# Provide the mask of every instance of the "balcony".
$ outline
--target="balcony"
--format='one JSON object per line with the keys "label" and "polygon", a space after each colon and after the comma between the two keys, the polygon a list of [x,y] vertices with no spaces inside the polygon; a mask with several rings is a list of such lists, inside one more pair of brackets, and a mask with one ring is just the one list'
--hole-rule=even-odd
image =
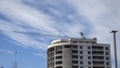
{"label": "balcony", "polygon": [[104,51],[104,48],[101,46],[92,46],[92,50],[95,51]]}

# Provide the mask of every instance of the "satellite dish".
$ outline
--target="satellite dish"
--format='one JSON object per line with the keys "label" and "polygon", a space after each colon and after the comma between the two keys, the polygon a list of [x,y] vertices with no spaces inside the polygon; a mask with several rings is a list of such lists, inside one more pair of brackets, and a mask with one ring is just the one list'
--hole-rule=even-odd
{"label": "satellite dish", "polygon": [[80,32],[81,38],[84,39],[87,37],[84,37],[84,33],[82,32]]}

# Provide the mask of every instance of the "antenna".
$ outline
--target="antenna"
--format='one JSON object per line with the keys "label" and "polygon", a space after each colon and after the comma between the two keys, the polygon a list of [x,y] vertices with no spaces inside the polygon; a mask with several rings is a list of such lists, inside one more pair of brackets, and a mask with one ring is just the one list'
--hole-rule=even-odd
{"label": "antenna", "polygon": [[59,30],[59,37],[60,39],[60,35],[61,35]]}

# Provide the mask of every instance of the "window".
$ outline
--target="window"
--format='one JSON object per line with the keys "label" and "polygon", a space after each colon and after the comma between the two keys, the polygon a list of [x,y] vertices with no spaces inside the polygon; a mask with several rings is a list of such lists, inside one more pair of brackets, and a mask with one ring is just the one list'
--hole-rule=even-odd
{"label": "window", "polygon": [[54,63],[49,63],[48,65],[49,67],[53,67],[54,65]]}
{"label": "window", "polygon": [[98,59],[103,60],[105,58],[102,56],[93,56],[93,59]]}
{"label": "window", "polygon": [[88,43],[90,42],[85,42]]}
{"label": "window", "polygon": [[109,48],[107,47],[105,47],[105,50],[109,50]]}
{"label": "window", "polygon": [[83,61],[80,61],[80,64],[83,64]]}
{"label": "window", "polygon": [[83,49],[82,45],[81,47],[80,45],[80,49]]}
{"label": "window", "polygon": [[83,59],[83,56],[80,56],[80,59]]}
{"label": "window", "polygon": [[83,66],[80,66],[80,68],[83,68]]}
{"label": "window", "polygon": [[66,45],[66,46],[63,47],[65,48],[70,48],[71,46],[70,45]]}
{"label": "window", "polygon": [[62,59],[62,56],[56,56],[56,59]]}
{"label": "window", "polygon": [[54,47],[49,49],[48,48],[48,52],[50,52],[54,51]]}
{"label": "window", "polygon": [[56,49],[56,51],[59,50],[63,49],[62,48],[62,46],[57,46]]}
{"label": "window", "polygon": [[88,56],[88,59],[91,59],[91,56]]}
{"label": "window", "polygon": [[73,43],[77,43],[77,41],[73,41]]}
{"label": "window", "polygon": [[72,50],[72,53],[78,53],[78,51],[76,50]]}
{"label": "window", "polygon": [[91,54],[90,50],[89,52],[88,50],[88,54]]}
{"label": "window", "polygon": [[88,61],[88,64],[91,65],[91,61]]}
{"label": "window", "polygon": [[106,55],[109,55],[109,52],[106,52]]}
{"label": "window", "polygon": [[62,66],[58,66],[55,68],[62,68]]}
{"label": "window", "polygon": [[93,64],[102,64],[100,65],[104,64],[104,61],[93,61]]}
{"label": "window", "polygon": [[106,65],[109,65],[109,62],[106,62]]}
{"label": "window", "polygon": [[78,66],[72,66],[72,68],[78,68]]}
{"label": "window", "polygon": [[92,67],[87,67],[90,68]]}
{"label": "window", "polygon": [[72,61],[73,64],[78,64],[78,61]]}
{"label": "window", "polygon": [[79,43],[84,43],[81,41],[79,41]]}
{"label": "window", "polygon": [[47,60],[50,62],[54,61],[54,57],[50,58]]}
{"label": "window", "polygon": [[74,45],[73,44],[72,48],[78,48],[78,46]]}
{"label": "window", "polygon": [[48,53],[48,57],[50,57],[54,56],[54,52],[53,52],[49,54]]}
{"label": "window", "polygon": [[103,49],[103,46],[92,46],[92,49]]}
{"label": "window", "polygon": [[106,57],[106,60],[109,60],[109,57]]}
{"label": "window", "polygon": [[83,51],[80,51],[80,54],[83,54]]}
{"label": "window", "polygon": [[88,49],[91,49],[90,45],[89,47],[88,45]]}
{"label": "window", "polygon": [[56,54],[62,54],[62,51],[56,51]]}
{"label": "window", "polygon": [[72,58],[76,58],[77,60],[78,56],[79,55],[72,55]]}
{"label": "window", "polygon": [[56,61],[56,64],[62,64],[62,61]]}

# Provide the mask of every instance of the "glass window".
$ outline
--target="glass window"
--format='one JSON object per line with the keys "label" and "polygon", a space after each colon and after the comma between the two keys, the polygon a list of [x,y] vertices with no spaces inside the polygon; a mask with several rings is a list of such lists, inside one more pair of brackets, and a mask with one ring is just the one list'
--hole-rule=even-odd
{"label": "glass window", "polygon": [[88,59],[91,59],[91,56],[88,56]]}
{"label": "glass window", "polygon": [[91,51],[88,51],[88,54],[91,54]]}
{"label": "glass window", "polygon": [[83,61],[80,61],[80,64],[83,64]]}
{"label": "glass window", "polygon": [[88,61],[88,64],[91,65],[91,61]]}
{"label": "glass window", "polygon": [[80,54],[83,54],[83,51],[80,51]]}
{"label": "glass window", "polygon": [[83,56],[80,56],[80,59],[83,59]]}
{"label": "glass window", "polygon": [[78,64],[78,61],[72,61],[73,64]]}
{"label": "glass window", "polygon": [[56,59],[62,59],[62,56],[56,56]]}
{"label": "glass window", "polygon": [[109,60],[109,57],[106,57],[106,60]]}
{"label": "glass window", "polygon": [[62,46],[58,46],[57,45],[56,50],[61,50],[62,48]]}
{"label": "glass window", "polygon": [[107,47],[105,47],[105,50],[109,50],[109,48]]}
{"label": "glass window", "polygon": [[72,68],[78,68],[78,66],[72,66]]}
{"label": "glass window", "polygon": [[78,48],[78,46],[74,45],[73,44],[72,48]]}
{"label": "glass window", "polygon": [[92,67],[87,67],[90,68]]}
{"label": "glass window", "polygon": [[54,47],[49,49],[48,48],[48,53],[54,51]]}
{"label": "glass window", "polygon": [[83,49],[83,46],[80,46],[80,49]]}
{"label": "glass window", "polygon": [[68,45],[65,45],[64,48],[70,48],[72,46]]}
{"label": "glass window", "polygon": [[83,66],[80,66],[80,68],[83,68]]}
{"label": "glass window", "polygon": [[56,61],[56,64],[62,64],[62,61]]}
{"label": "glass window", "polygon": [[78,55],[72,55],[72,58],[78,58]]}
{"label": "glass window", "polygon": [[109,62],[106,62],[106,65],[109,65]]}
{"label": "glass window", "polygon": [[56,54],[62,54],[62,51],[56,51]]}
{"label": "glass window", "polygon": [[72,50],[72,53],[78,53],[78,51],[76,50]]}
{"label": "glass window", "polygon": [[62,68],[62,66],[58,66],[55,68]]}
{"label": "glass window", "polygon": [[88,45],[88,49],[91,49],[90,45],[89,47]]}
{"label": "glass window", "polygon": [[106,55],[109,55],[109,52],[106,52]]}

